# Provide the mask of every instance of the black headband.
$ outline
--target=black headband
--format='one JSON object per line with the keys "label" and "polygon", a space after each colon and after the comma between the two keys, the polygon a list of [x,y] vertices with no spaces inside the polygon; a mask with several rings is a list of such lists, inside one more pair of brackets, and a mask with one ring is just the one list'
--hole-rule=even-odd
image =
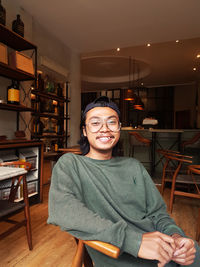
{"label": "black headband", "polygon": [[110,100],[107,96],[102,96],[96,99],[92,102],[87,105],[83,113],[83,117],[85,117],[87,112],[92,109],[96,107],[108,107],[116,111],[119,117],[120,117],[120,113],[119,109],[115,103]]}

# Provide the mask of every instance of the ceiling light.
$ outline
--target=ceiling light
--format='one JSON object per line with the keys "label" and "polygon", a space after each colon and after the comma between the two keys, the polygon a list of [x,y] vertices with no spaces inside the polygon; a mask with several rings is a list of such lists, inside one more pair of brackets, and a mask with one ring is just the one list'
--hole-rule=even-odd
{"label": "ceiling light", "polygon": [[196,67],[195,68],[194,66],[193,71],[196,71]]}
{"label": "ceiling light", "polygon": [[200,54],[196,54],[198,55],[195,57],[200,58]]}
{"label": "ceiling light", "polygon": [[150,47],[152,45],[149,43],[148,42],[147,47]]}
{"label": "ceiling light", "polygon": [[179,43],[179,40],[176,40],[176,43]]}
{"label": "ceiling light", "polygon": [[120,48],[117,48],[117,51],[120,51]]}
{"label": "ceiling light", "polygon": [[142,82],[141,85],[142,86],[145,84]]}

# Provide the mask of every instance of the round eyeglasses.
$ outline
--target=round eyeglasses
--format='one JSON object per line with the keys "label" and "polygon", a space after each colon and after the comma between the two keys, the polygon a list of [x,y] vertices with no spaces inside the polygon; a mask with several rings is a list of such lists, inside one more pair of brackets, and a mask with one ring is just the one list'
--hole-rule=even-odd
{"label": "round eyeglasses", "polygon": [[114,118],[108,118],[104,120],[100,118],[92,118],[86,125],[91,133],[95,133],[99,131],[102,127],[105,124],[108,129],[113,132],[117,132],[120,131],[121,125],[117,118],[113,117]]}

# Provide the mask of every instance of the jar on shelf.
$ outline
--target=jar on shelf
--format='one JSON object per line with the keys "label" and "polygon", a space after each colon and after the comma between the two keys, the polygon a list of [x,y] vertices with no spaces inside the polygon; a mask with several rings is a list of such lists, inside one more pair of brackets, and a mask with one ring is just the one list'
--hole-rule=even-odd
{"label": "jar on shelf", "polygon": [[34,121],[34,133],[38,135],[42,135],[43,134],[43,130],[44,126],[39,117],[36,117]]}
{"label": "jar on shelf", "polygon": [[22,20],[21,19],[19,14],[17,14],[17,16],[16,21],[15,19],[12,23],[12,30],[21,36],[24,37],[24,24]]}
{"label": "jar on shelf", "polygon": [[11,85],[7,87],[7,102],[8,104],[12,104],[19,105],[20,103],[20,97],[19,82],[14,80],[12,80],[12,84]]}

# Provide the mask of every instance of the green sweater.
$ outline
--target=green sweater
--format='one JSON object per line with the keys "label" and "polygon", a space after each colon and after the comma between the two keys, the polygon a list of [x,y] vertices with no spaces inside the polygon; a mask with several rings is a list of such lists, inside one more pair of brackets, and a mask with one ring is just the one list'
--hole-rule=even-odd
{"label": "green sweater", "polygon": [[[118,157],[107,160],[95,160],[87,157],[68,153],[62,156],[56,164],[53,170],[49,198],[49,214],[48,223],[60,226],[62,230],[66,231],[78,238],[85,240],[98,240],[110,243],[120,248],[121,252],[119,259],[115,260],[96,251],[90,248],[88,250],[94,262],[96,267],[118,266],[122,267],[129,266],[157,266],[156,261],[144,260],[137,257],[140,246],[143,233],[147,232],[158,231],[170,235],[174,233],[178,233],[184,235],[183,231],[177,226],[167,213],[165,204],[161,196],[144,167],[135,158]],[[176,266],[172,262],[165,266]]]}

